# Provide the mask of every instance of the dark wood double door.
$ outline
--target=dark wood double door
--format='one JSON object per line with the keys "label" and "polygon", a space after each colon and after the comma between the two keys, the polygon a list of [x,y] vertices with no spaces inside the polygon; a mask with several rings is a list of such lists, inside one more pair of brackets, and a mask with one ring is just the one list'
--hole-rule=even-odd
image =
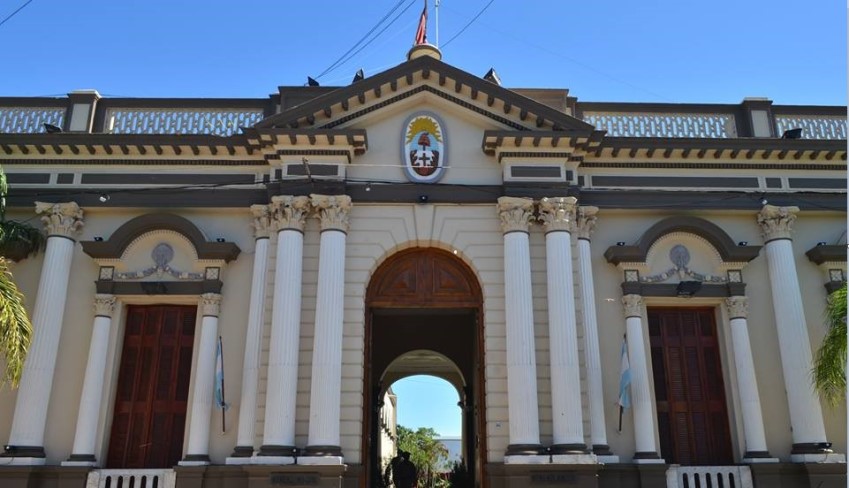
{"label": "dark wood double door", "polygon": [[196,317],[196,306],[157,306],[128,306],[110,439],[106,465],[111,468],[162,468],[175,466],[181,458],[186,417]]}
{"label": "dark wood double door", "polygon": [[728,417],[714,312],[712,308],[648,308],[648,321],[661,453],[666,462],[687,465],[720,465],[733,463]]}

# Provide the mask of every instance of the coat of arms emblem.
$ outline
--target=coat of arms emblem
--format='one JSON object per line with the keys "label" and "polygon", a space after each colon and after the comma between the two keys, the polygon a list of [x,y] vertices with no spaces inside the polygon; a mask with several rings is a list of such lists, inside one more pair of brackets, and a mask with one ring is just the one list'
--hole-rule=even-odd
{"label": "coat of arms emblem", "polygon": [[445,168],[445,137],[441,123],[433,113],[419,112],[408,118],[404,126],[402,155],[406,172],[411,181],[429,183],[438,181],[443,175]]}

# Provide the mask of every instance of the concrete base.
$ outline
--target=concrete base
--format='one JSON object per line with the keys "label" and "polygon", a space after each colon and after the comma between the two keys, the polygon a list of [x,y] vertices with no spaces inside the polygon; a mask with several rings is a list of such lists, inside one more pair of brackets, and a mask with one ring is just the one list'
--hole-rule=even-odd
{"label": "concrete base", "polygon": [[604,464],[615,464],[620,463],[620,458],[616,455],[597,455],[597,462]]}
{"label": "concrete base", "polygon": [[549,464],[543,465],[526,464],[522,465],[516,464],[510,465],[489,464],[486,469],[489,476],[489,481],[487,485],[491,488],[526,488],[532,486],[564,486],[584,488],[599,488],[598,480],[599,464],[553,465]]}
{"label": "concrete base", "polygon": [[60,466],[67,467],[89,467],[93,468],[97,466],[97,461],[62,461]]}
{"label": "concrete base", "polygon": [[226,465],[248,465],[253,463],[253,457],[228,457],[224,460]]}
{"label": "concrete base", "polygon": [[834,453],[818,453],[814,454],[791,454],[791,461],[797,463],[846,463],[846,458],[844,454]]}
{"label": "concrete base", "polygon": [[298,458],[297,462],[301,465],[312,466],[327,466],[344,465],[344,458],[340,456],[303,456]]}
{"label": "concrete base", "polygon": [[526,465],[545,464],[549,464],[551,459],[550,455],[517,455],[513,456],[504,456],[504,465]]}
{"label": "concrete base", "polygon": [[17,457],[9,456],[0,458],[0,465],[5,466],[44,466],[46,463],[46,458],[40,457]]}
{"label": "concrete base", "polygon": [[244,464],[263,465],[291,465],[296,464],[294,457],[282,456],[261,456],[255,455],[249,458],[249,463]]}
{"label": "concrete base", "polygon": [[207,466],[211,464],[209,461],[196,460],[182,460],[178,462],[178,466],[186,467],[190,467]]}
{"label": "concrete base", "polygon": [[597,456],[593,454],[563,454],[559,455],[551,455],[551,464],[569,465],[578,464],[598,464]]}
{"label": "concrete base", "polygon": [[86,486],[87,479],[90,469],[86,467],[61,467],[57,466],[35,467],[6,467],[0,467],[0,485],[4,488],[80,488]]}
{"label": "concrete base", "polygon": [[766,457],[768,458],[743,458],[741,462],[745,464],[771,463],[777,463],[781,461],[777,458]]}
{"label": "concrete base", "polygon": [[[346,465],[326,466],[308,466],[300,465],[278,466],[261,466],[253,465],[240,467],[247,473],[247,488],[269,488],[283,486],[306,486],[324,488],[342,488]],[[236,469],[235,466],[229,469]]]}

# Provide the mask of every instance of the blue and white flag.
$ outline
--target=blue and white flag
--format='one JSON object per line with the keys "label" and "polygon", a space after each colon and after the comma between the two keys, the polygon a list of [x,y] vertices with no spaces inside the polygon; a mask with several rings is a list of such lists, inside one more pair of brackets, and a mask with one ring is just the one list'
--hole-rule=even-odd
{"label": "blue and white flag", "polygon": [[631,408],[630,388],[631,380],[631,374],[627,346],[627,338],[625,337],[621,346],[620,363],[620,374],[619,393],[617,403],[619,406],[619,433],[622,429],[622,417],[624,409]]}
{"label": "blue and white flag", "polygon": [[224,378],[223,355],[222,339],[219,335],[216,351],[216,362],[215,377],[214,392],[216,405],[223,410],[229,409],[229,405],[225,403],[224,394]]}

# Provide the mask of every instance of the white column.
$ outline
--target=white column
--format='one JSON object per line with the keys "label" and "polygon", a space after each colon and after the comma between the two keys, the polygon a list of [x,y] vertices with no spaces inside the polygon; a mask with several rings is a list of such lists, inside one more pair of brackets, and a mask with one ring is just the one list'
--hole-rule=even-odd
{"label": "white column", "polygon": [[816,461],[829,452],[823,443],[827,442],[821,406],[811,381],[812,355],[791,241],[792,225],[796,218],[799,207],[780,207],[765,205],[757,216],[764,238],[773,302],[785,388],[788,398],[793,443],[792,460],[803,462]]}
{"label": "white column", "polygon": [[533,216],[533,200],[525,198],[500,197],[497,206],[504,236],[504,267],[508,397],[509,443],[504,462],[508,464],[547,463],[550,457],[539,455],[542,451],[539,436],[538,404],[531,274],[528,227]]}
{"label": "white column", "polygon": [[191,405],[191,419],[188,433],[187,452],[186,457],[178,463],[182,466],[192,466],[210,464],[209,451],[210,425],[212,412],[214,407],[214,394],[215,368],[221,295],[214,293],[206,293],[201,295],[200,308],[202,314],[201,333],[198,344],[197,361],[195,372],[193,395]]}
{"label": "white column", "polygon": [[301,301],[304,222],[309,208],[309,198],[305,196],[274,196],[271,207],[274,225],[278,230],[274,285],[274,298],[273,303],[263,438],[259,453],[251,461],[257,464],[294,464],[295,442],[295,410],[296,406],[301,310]]}
{"label": "white column", "polygon": [[346,236],[351,200],[349,196],[311,195],[312,204],[321,219],[321,230],[314,341],[312,365],[309,431],[305,457],[299,459],[300,464],[341,464],[343,460],[340,444],[341,373],[343,326]]}
{"label": "white column", "polygon": [[95,455],[96,437],[106,371],[106,366],[110,332],[115,303],[116,299],[114,295],[104,294],[96,294],[94,301],[94,310],[95,314],[88,358],[78,413],[73,449],[69,459],[63,462],[62,466],[97,466],[97,461]]}
{"label": "white column", "polygon": [[746,451],[743,457],[743,462],[778,462],[778,458],[771,458],[767,448],[762,413],[748,331],[747,319],[748,311],[748,299],[744,296],[732,296],[725,300],[730,319],[730,325],[735,363],[735,370],[740,398]]}
{"label": "white column", "polygon": [[[571,231],[575,223],[577,198],[573,197],[542,198],[539,207],[539,217],[546,230],[547,295],[549,326],[550,370],[552,405],[553,441],[551,448],[552,462],[559,463],[579,462],[576,456],[588,453],[584,439],[579,356],[577,338],[571,244]],[[583,462],[592,462],[589,458]]]}
{"label": "white column", "polygon": [[83,223],[83,212],[75,202],[57,204],[36,202],[36,213],[41,214],[48,236],[32,320],[33,336],[24,366],[16,402],[10,437],[4,456],[15,458],[9,464],[32,465],[45,464],[44,433],[62,326],[71,265],[75,243],[74,237]]}
{"label": "white column", "polygon": [[253,216],[253,224],[255,239],[255,247],[249,307],[242,372],[242,385],[240,399],[237,440],[234,452],[226,460],[226,464],[248,464],[254,451],[254,446],[257,400],[257,395],[263,325],[264,319],[267,262],[268,258],[272,211],[270,205],[253,205],[250,209]]}
{"label": "white column", "polygon": [[654,418],[654,413],[648,379],[648,365],[643,336],[642,316],[643,312],[643,301],[642,296],[634,294],[627,294],[622,299],[625,311],[626,321],[627,347],[631,371],[631,391],[635,438],[635,446],[634,463],[664,463],[657,453]]}
{"label": "white column", "polygon": [[584,331],[584,352],[590,426],[590,439],[593,453],[600,456],[599,460],[605,462],[619,462],[618,456],[613,455],[607,442],[605,416],[607,406],[604,402],[597,319],[595,300],[590,239],[596,225],[598,208],[590,206],[581,206],[577,209],[575,232],[577,237],[578,259]]}

